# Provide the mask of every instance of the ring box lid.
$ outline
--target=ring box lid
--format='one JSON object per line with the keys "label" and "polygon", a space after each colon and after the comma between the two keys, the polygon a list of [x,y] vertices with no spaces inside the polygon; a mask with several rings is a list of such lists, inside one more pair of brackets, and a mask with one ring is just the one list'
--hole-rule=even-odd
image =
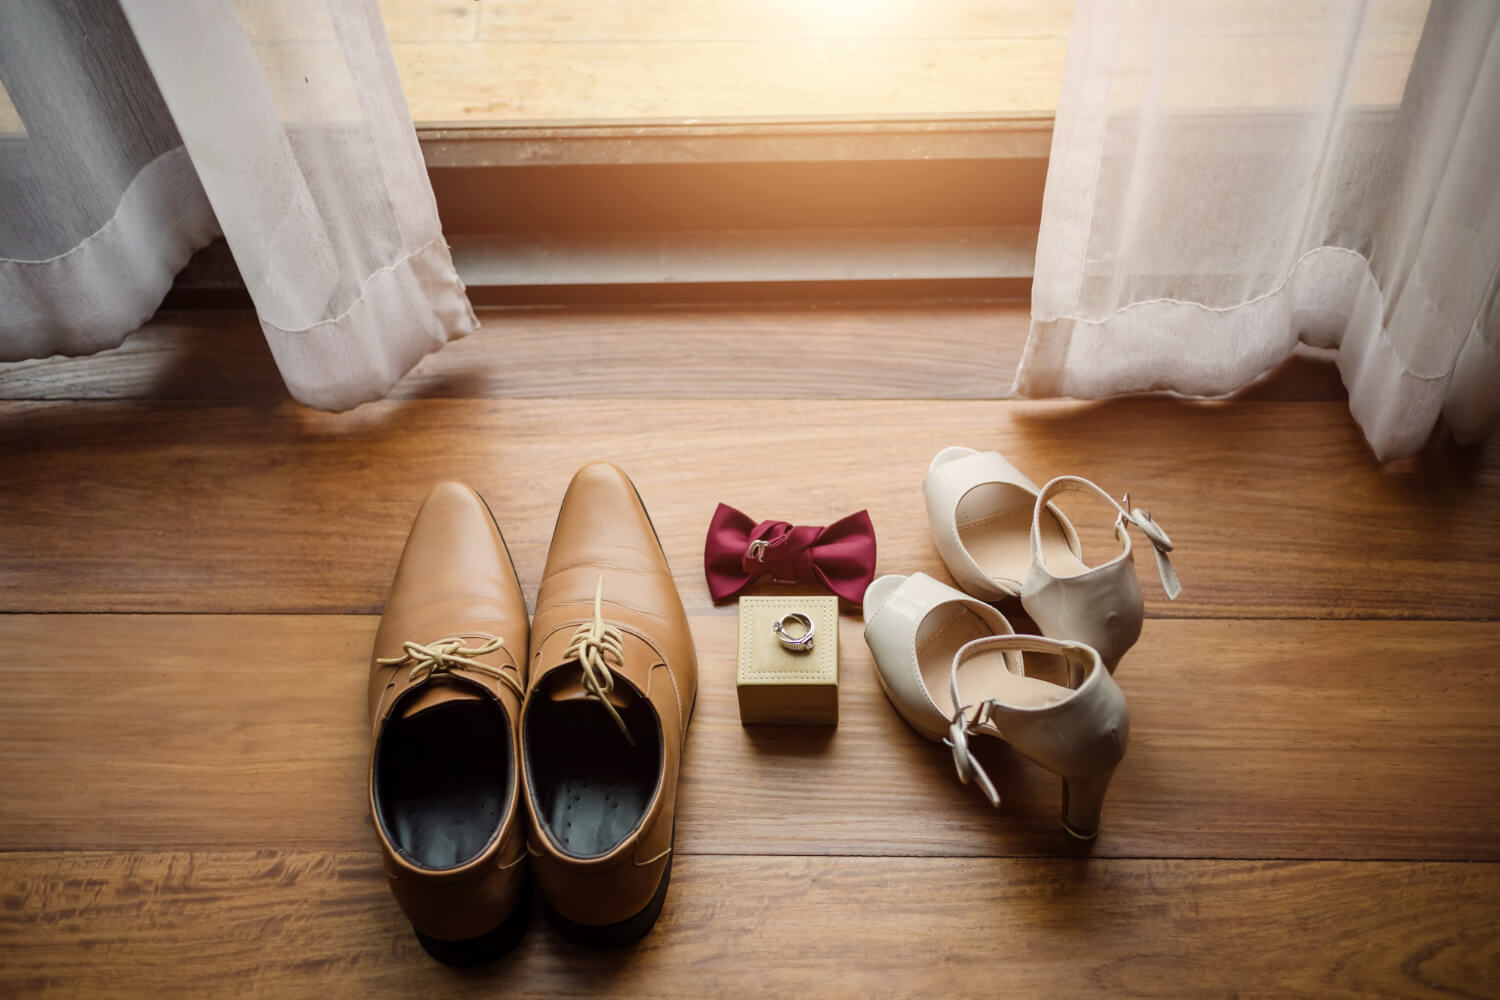
{"label": "ring box lid", "polygon": [[[739,603],[739,645],[737,683],[742,723],[837,724],[838,649],[838,598],[831,596],[792,596],[743,596]],[[781,646],[773,630],[774,624],[788,613],[806,614],[814,623],[814,648],[808,652],[793,652]]]}

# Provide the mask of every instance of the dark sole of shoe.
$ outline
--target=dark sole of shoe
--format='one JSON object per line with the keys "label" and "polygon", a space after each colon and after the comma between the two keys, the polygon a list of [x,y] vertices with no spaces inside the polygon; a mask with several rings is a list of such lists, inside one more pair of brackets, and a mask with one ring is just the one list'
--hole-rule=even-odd
{"label": "dark sole of shoe", "polygon": [[524,936],[529,925],[533,907],[532,881],[529,872],[525,877],[525,883],[513,912],[495,929],[478,937],[461,941],[450,941],[434,938],[414,930],[418,942],[431,957],[444,964],[455,967],[470,967],[484,964],[502,957],[514,949]]}
{"label": "dark sole of shoe", "polygon": [[563,916],[544,903],[544,908],[550,921],[563,937],[576,944],[593,948],[617,948],[632,944],[647,934],[657,921],[663,908],[671,876],[672,856],[669,855],[661,881],[650,901],[640,912],[617,923],[605,925],[588,925],[575,922]]}

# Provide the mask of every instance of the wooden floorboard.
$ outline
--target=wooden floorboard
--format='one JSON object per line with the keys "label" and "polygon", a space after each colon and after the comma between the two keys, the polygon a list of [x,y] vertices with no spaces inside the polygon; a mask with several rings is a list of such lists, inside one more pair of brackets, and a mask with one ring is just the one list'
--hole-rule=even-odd
{"label": "wooden floorboard", "polygon": [[[954,443],[1001,450],[1039,481],[1060,473],[1081,473],[1153,510],[1174,539],[1184,594],[1170,605],[1148,578],[1147,609],[1152,616],[1500,618],[1500,446],[1432,453],[1382,468],[1372,460],[1343,403],[1190,403],[1157,399],[1105,403],[768,400],[740,401],[572,400],[419,400],[371,403],[347,414],[322,414],[285,402],[256,406],[201,406],[155,403],[0,403],[0,465],[6,472],[0,533],[0,611],[368,613],[379,609],[413,512],[431,484],[446,477],[466,480],[487,496],[505,533],[528,596],[534,594],[560,497],[572,472],[586,461],[608,456],[633,475],[651,511],[689,609],[711,609],[701,568],[703,536],[717,501],[729,502],[754,515],[815,524],[866,506],[879,534],[881,572],[942,572],[924,517],[919,481],[933,453]],[[1076,521],[1103,531],[1103,519],[1080,510]]]}
{"label": "wooden floorboard", "polygon": [[[392,398],[450,397],[791,398],[997,398],[1007,394],[1030,323],[1026,302],[999,302],[942,307],[639,308],[634,310],[480,309],[481,330],[426,358],[393,389]],[[189,399],[219,402],[265,398],[285,391],[253,314],[185,311],[162,314],[115,349],[80,359],[54,358],[0,365],[0,399]]]}
{"label": "wooden floorboard", "polygon": [[[1111,790],[1096,856],[1159,857],[1500,859],[1500,671],[1474,651],[1500,649],[1500,623],[1203,621],[1153,621],[1117,673],[1132,710],[1132,743]],[[9,710],[0,734],[0,849],[158,849],[262,845],[352,850],[370,845],[365,779],[369,741],[364,699],[374,617],[144,616],[14,616],[0,622],[0,661]],[[841,722],[837,729],[741,726],[734,689],[735,619],[702,615],[692,620],[702,679],[686,756],[677,843],[683,854],[1056,855],[1072,848],[1058,826],[1059,784],[1051,775],[996,745],[983,753],[1006,801],[999,813],[954,778],[949,752],[911,732],[885,700],[857,620],[846,616],[841,633]]]}
{"label": "wooden floorboard", "polygon": [[[1001,302],[914,306],[787,306],[772,308],[478,309],[482,329],[427,357],[393,388],[390,398],[540,398],[831,399],[994,399],[1006,397],[1030,327],[1028,302]],[[285,391],[258,324],[248,312],[181,311],[161,314],[114,349],[83,358],[48,358],[0,365],[0,400],[192,400],[218,403],[272,400]],[[1244,398],[1312,401],[1345,398],[1333,365],[1301,356],[1243,393]]]}
{"label": "wooden floorboard", "polygon": [[[95,358],[0,365],[0,818],[0,996],[842,996],[1500,998],[1500,670],[1500,444],[1457,449],[1439,436],[1419,456],[1381,468],[1368,455],[1331,366],[1300,357],[1229,402],[1131,399],[1104,403],[1000,401],[1026,334],[1025,308],[995,303],[956,307],[788,309],[482,310],[483,331],[425,360],[385,401],[333,416],[290,404],[254,320],[244,314],[174,313]],[[369,737],[363,695],[372,634],[412,512],[436,479],[466,479],[489,497],[532,602],[558,502],[574,468],[601,456],[626,466],[646,497],[691,615],[703,681],[685,760],[672,887],[660,925],[632,949],[598,954],[568,946],[540,921],[513,957],[473,973],[441,968],[419,951],[380,874],[364,798]],[[741,727],[733,688],[734,606],[712,606],[700,570],[703,535],[715,502],[812,523],[867,506],[878,531],[880,571],[943,573],[924,522],[919,480],[933,452],[953,442],[1002,450],[1037,478],[1076,471],[1152,510],[1174,537],[1184,597],[1165,602],[1144,553],[1137,562],[1151,620],[1117,674],[1132,711],[1131,745],[1110,792],[1099,841],[1081,848],[1058,829],[1058,781],[1001,746],[979,749],[1005,800],[998,812],[955,779],[948,751],[913,734],[882,695],[855,613],[841,621],[841,722],[836,730]],[[1087,548],[1108,529],[1080,516]]]}
{"label": "wooden floorboard", "polygon": [[608,952],[584,951],[563,941],[539,918],[511,957],[469,973],[446,969],[424,957],[392,902],[374,853],[266,852],[0,855],[0,937],[8,959],[0,968],[0,994],[84,998],[129,995],[382,996],[467,997],[494,992],[510,996],[890,996],[1356,998],[1493,997],[1500,991],[1500,924],[1494,920],[1500,865],[1449,864],[792,858],[681,859],[659,924],[638,947]]}

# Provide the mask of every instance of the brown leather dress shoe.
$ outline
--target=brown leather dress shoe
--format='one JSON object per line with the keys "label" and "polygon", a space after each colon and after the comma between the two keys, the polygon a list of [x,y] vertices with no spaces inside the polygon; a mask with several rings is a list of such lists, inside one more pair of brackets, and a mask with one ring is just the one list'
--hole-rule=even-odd
{"label": "brown leather dress shoe", "polygon": [[522,715],[522,758],[533,872],[550,915],[566,937],[599,947],[626,944],[649,932],[661,910],[669,882],[678,779],[683,745],[697,690],[696,657],[687,619],[661,546],[637,491],[623,472],[608,463],[594,463],[577,472],[562,503],[538,597],[531,642],[532,682]]}
{"label": "brown leather dress shoe", "polygon": [[512,948],[524,931],[531,910],[521,810],[516,725],[525,688],[529,634],[525,604],[506,545],[483,499],[469,487],[452,482],[435,486],[423,504],[411,529],[375,640],[369,690],[374,740],[369,775],[370,807],[391,889],[425,949],[442,962],[463,965],[486,961]]}

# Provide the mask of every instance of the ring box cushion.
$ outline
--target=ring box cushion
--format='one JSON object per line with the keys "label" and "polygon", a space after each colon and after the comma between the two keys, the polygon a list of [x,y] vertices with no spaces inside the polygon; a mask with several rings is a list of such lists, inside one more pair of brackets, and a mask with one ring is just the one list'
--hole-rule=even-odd
{"label": "ring box cushion", "polygon": [[[742,724],[838,724],[838,598],[820,596],[748,596],[739,599],[739,630],[737,688]],[[773,627],[785,615],[796,612],[806,615],[814,622],[814,648],[809,652],[793,652],[780,646]],[[789,634],[799,636],[800,625],[788,625]]]}

